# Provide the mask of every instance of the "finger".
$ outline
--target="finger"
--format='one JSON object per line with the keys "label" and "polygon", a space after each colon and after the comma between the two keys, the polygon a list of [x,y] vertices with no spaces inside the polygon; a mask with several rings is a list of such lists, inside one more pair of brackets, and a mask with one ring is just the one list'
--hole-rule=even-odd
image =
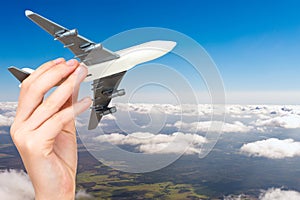
{"label": "finger", "polygon": [[31,73],[29,77],[23,81],[26,82],[25,80],[29,81],[27,82],[32,82],[30,81],[37,79],[37,77],[38,77],[46,71],[51,68],[58,64],[59,64],[65,61],[64,58],[57,58],[59,59],[52,60],[45,63],[41,65],[38,69]]}
{"label": "finger", "polygon": [[[80,84],[76,85],[75,86],[74,91],[72,96],[73,102],[76,102],[78,98],[79,91],[80,87]],[[88,70],[86,69],[88,69],[86,65],[82,63],[80,63],[80,67],[81,66],[87,70],[87,74],[88,72]]]}
{"label": "finger", "polygon": [[[78,98],[79,90],[80,88],[80,84],[76,84],[74,88],[74,91],[72,95],[66,102],[63,106],[62,109],[63,109],[71,105],[72,105],[73,102],[77,102]],[[87,69],[87,66],[85,64],[81,63],[80,62],[80,66],[81,66]]]}
{"label": "finger", "polygon": [[80,101],[70,106],[59,112],[54,115],[39,127],[39,131],[40,135],[38,135],[39,138],[41,142],[44,141],[52,141],[54,142],[55,137],[62,131],[65,125],[74,120],[76,116],[88,109],[92,102],[90,98],[86,97]]}
{"label": "finger", "polygon": [[[80,87],[80,84],[76,84],[74,88],[72,96],[68,99],[62,108],[65,108],[71,105],[72,105],[73,102],[77,102],[78,98],[79,91]],[[85,64],[81,63],[80,64],[79,68],[80,66],[84,67],[87,71],[87,66]],[[84,78],[86,78],[85,76]]]}
{"label": "finger", "polygon": [[[37,128],[45,121],[60,110],[64,105],[68,101],[72,100],[72,94],[74,91],[74,87],[79,88],[80,83],[84,80],[87,74],[87,70],[84,66],[79,66],[64,82],[37,108],[29,118],[26,123],[29,130],[33,130]],[[69,104],[72,105],[72,102]]]}
{"label": "finger", "polygon": [[[46,71],[51,68],[58,64],[59,64],[65,61],[64,58],[57,58],[59,59],[52,60],[47,62],[43,64],[37,69],[32,73],[31,72],[30,76],[25,79],[22,83],[25,85],[27,84],[27,85],[38,77]],[[21,106],[18,106],[18,108],[16,112],[16,120],[20,119],[18,118],[20,111]],[[21,90],[19,99],[24,99],[21,97],[27,94],[27,93],[22,92],[22,90]]]}
{"label": "finger", "polygon": [[75,60],[69,60],[71,61],[61,63],[49,69],[42,74],[36,79],[28,81],[22,84],[19,100],[17,117],[16,118],[21,121],[24,121],[29,118],[29,117],[40,103],[41,103],[45,94],[60,81],[68,76],[76,69],[79,63]]}

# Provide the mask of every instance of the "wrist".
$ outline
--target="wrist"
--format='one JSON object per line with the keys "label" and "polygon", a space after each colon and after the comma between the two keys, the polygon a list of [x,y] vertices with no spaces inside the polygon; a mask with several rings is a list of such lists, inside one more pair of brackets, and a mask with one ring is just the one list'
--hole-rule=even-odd
{"label": "wrist", "polygon": [[43,187],[43,189],[41,188],[35,188],[35,200],[74,200],[75,198],[75,189],[76,191],[75,185],[77,184],[73,183],[75,184],[55,184],[56,186],[58,185],[62,185],[59,187],[55,188]]}
{"label": "wrist", "polygon": [[35,198],[35,200],[59,200],[57,199],[64,200],[74,200],[75,198],[75,192],[71,192],[73,193],[56,194],[48,195],[50,196],[45,196],[45,194],[43,193],[36,193]]}

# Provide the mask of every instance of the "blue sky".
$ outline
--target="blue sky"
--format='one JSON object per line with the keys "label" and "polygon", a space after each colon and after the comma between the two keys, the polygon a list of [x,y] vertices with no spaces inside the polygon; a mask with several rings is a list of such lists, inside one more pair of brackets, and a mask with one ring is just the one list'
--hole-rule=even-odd
{"label": "blue sky", "polygon": [[[201,44],[209,53],[217,65],[223,79],[229,101],[235,102],[239,100],[243,103],[243,94],[247,93],[255,99],[252,103],[295,103],[299,102],[300,81],[299,77],[300,71],[300,22],[299,1],[243,0],[199,0],[179,1],[163,0],[142,1],[134,0],[122,1],[112,0],[102,1],[98,0],[72,1],[45,0],[41,1],[22,1],[10,0],[1,5],[1,30],[0,35],[2,47],[0,49],[0,90],[4,91],[0,96],[1,101],[17,101],[18,90],[17,83],[11,75],[7,72],[6,68],[11,65],[35,68],[44,61],[62,56],[70,59],[73,55],[58,42],[54,42],[49,35],[43,31],[24,16],[24,10],[30,9],[47,17],[69,28],[77,28],[82,35],[94,41],[100,42],[113,35],[129,29],[143,27],[165,27],[181,32],[191,37]],[[260,94],[268,94],[269,96],[260,98]],[[272,102],[273,96],[278,101]]]}

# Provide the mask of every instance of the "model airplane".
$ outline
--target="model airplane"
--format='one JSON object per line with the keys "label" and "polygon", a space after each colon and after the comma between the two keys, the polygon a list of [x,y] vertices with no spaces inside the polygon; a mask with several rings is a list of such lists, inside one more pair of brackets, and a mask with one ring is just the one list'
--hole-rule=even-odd
{"label": "model airplane", "polygon": [[[116,107],[108,107],[108,106],[112,98],[119,96],[125,95],[125,89],[118,89],[119,84],[127,70],[128,70],[139,64],[158,58],[168,53],[176,46],[176,42],[170,41],[152,41],[114,52],[111,51],[103,47],[101,43],[97,44],[79,35],[77,30],[75,29],[70,30],[51,21],[31,11],[25,11],[26,16],[54,37],[55,40],[58,40],[63,43],[65,48],[69,48],[75,55],[75,58],[77,58],[88,67],[88,74],[85,81],[93,81],[92,85],[92,89],[94,93],[93,104],[91,108],[91,111],[88,130],[95,129],[103,116],[109,114],[116,112]],[[9,71],[21,82],[28,77],[34,70],[27,68],[19,69],[15,67],[10,67]]]}

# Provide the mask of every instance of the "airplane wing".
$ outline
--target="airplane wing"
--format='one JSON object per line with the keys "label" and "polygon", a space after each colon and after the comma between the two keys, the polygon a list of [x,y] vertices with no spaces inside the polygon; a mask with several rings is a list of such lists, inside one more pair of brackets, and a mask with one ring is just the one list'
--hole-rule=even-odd
{"label": "airplane wing", "polygon": [[79,58],[81,62],[85,63],[88,66],[99,63],[119,58],[119,55],[105,48],[101,44],[97,44],[79,35],[77,29],[70,30],[51,21],[31,11],[27,10],[25,12],[26,16],[50,34],[57,40],[64,44],[64,48],[68,48],[75,54],[75,58]]}
{"label": "airplane wing", "polygon": [[94,93],[93,105],[92,105],[89,123],[88,130],[90,130],[95,129],[98,125],[99,122],[104,115],[116,112],[116,108],[114,107],[109,108],[108,106],[112,98],[116,96],[121,96],[125,94],[125,90],[117,90],[119,84],[123,77],[126,72],[127,71],[124,71],[113,75],[98,79],[94,80],[92,84],[93,88],[92,89]]}

